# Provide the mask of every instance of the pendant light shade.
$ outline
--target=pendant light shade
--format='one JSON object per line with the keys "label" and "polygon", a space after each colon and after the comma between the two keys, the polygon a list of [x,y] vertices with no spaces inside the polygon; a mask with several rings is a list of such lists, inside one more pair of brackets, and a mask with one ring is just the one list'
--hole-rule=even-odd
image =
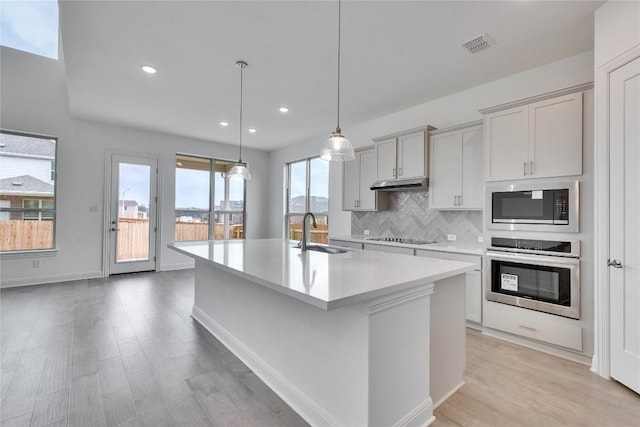
{"label": "pendant light shade", "polygon": [[340,74],[341,52],[341,0],[338,0],[338,45],[337,78],[337,125],[335,131],[333,131],[330,138],[324,142],[321,152],[321,158],[328,161],[349,161],[354,159],[355,155],[353,147],[351,143],[342,133],[340,126]]}
{"label": "pendant light shade", "polygon": [[243,70],[247,67],[247,63],[243,61],[237,61],[236,65],[240,70],[240,109],[239,132],[239,159],[237,163],[228,171],[228,176],[233,179],[237,178],[247,180],[247,181],[251,179],[250,173],[247,167],[243,164],[241,156],[242,154],[242,137],[243,129],[242,125],[243,111]]}

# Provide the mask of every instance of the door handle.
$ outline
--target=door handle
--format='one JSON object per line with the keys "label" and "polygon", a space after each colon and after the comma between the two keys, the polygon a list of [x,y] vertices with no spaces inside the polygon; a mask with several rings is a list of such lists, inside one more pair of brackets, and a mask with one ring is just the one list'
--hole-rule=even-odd
{"label": "door handle", "polygon": [[119,228],[112,227],[111,230],[112,231],[119,231]]}
{"label": "door handle", "polygon": [[616,260],[609,260],[611,259],[607,260],[607,266],[613,267],[616,268],[623,268],[623,266],[620,260],[614,259]]}

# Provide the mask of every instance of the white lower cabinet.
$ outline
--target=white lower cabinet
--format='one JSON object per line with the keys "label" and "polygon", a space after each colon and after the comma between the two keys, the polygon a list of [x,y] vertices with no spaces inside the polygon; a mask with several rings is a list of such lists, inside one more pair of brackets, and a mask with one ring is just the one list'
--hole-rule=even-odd
{"label": "white lower cabinet", "polygon": [[579,351],[583,351],[582,329],[576,320],[504,304],[486,301],[484,306],[483,319],[483,326],[547,343]]}
{"label": "white lower cabinet", "polygon": [[480,256],[428,250],[417,249],[415,255],[420,256],[445,259],[474,263],[475,267],[474,270],[466,274],[465,285],[465,315],[467,322],[473,322],[478,324],[482,323],[482,257]]}

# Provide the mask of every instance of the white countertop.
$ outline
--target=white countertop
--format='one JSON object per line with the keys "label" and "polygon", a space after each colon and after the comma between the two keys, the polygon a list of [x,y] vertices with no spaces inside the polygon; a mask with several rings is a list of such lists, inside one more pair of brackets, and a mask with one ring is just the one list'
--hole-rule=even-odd
{"label": "white countertop", "polygon": [[327,310],[349,305],[436,281],[473,270],[473,264],[464,262],[363,250],[353,250],[343,254],[329,254],[313,251],[303,252],[295,246],[296,242],[282,239],[248,239],[246,240],[182,242],[169,243],[168,247],[200,261],[204,261],[247,280],[264,286]]}
{"label": "white countertop", "polygon": [[330,236],[329,239],[348,241],[360,243],[374,244],[401,247],[405,247],[415,249],[431,250],[444,252],[448,252],[480,256],[483,255],[483,244],[469,241],[446,241],[437,243],[425,244],[409,244],[396,242],[392,242],[371,240],[371,236],[364,236],[354,235],[352,236]]}

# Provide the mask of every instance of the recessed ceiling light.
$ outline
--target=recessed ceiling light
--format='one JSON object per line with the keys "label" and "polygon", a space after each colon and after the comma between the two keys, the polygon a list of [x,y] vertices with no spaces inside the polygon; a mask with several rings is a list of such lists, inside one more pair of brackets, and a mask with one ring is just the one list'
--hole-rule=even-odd
{"label": "recessed ceiling light", "polygon": [[254,128],[250,128],[247,130],[251,133],[255,133],[258,131]]}
{"label": "recessed ceiling light", "polygon": [[224,121],[220,121],[219,124],[220,126],[225,127],[229,125],[229,122]]}
{"label": "recessed ceiling light", "polygon": [[290,110],[289,109],[288,107],[283,107],[285,106],[281,107],[280,106],[279,111],[282,113],[286,113]]}
{"label": "recessed ceiling light", "polygon": [[141,67],[143,71],[149,74],[153,74],[157,73],[157,69],[155,67],[147,65],[144,65]]}

